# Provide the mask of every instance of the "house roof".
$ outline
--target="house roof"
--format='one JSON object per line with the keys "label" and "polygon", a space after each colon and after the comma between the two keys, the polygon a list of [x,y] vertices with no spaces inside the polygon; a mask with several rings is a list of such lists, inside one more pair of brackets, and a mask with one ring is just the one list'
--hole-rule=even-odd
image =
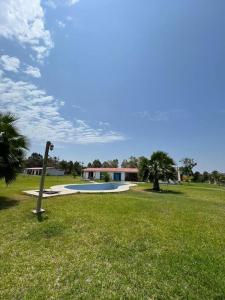
{"label": "house roof", "polygon": [[136,168],[87,168],[83,169],[83,172],[117,172],[134,173],[138,173],[138,169]]}

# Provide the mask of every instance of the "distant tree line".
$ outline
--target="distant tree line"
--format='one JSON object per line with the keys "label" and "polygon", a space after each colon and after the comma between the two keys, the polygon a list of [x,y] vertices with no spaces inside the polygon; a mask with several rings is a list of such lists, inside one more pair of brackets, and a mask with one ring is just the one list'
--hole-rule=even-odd
{"label": "distant tree line", "polygon": [[88,168],[117,168],[119,166],[119,162],[118,159],[115,159],[102,162],[98,159],[96,159],[92,162],[89,162],[87,165]]}
{"label": "distant tree line", "polygon": [[225,185],[225,174],[220,172],[216,170],[215,170],[210,173],[206,171],[205,171],[202,173],[201,173],[198,171],[196,171],[193,175],[193,182],[216,184],[221,185]]}

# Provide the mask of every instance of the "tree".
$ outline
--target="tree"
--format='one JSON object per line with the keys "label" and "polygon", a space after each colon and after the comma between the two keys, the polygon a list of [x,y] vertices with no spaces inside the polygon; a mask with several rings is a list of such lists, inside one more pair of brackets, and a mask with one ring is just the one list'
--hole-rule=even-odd
{"label": "tree", "polygon": [[139,158],[138,163],[139,175],[139,179],[142,181],[146,181],[148,179],[149,167],[149,159],[143,156],[142,156],[140,157]]}
{"label": "tree", "polygon": [[102,178],[105,182],[109,182],[110,181],[110,177],[109,173],[105,172],[102,174]]}
{"label": "tree", "polygon": [[117,168],[119,163],[118,160],[119,159],[114,159],[112,160],[105,161],[102,163],[102,167],[105,168]]}
{"label": "tree", "polygon": [[110,162],[110,166],[113,168],[118,168],[119,163],[118,159],[114,159],[110,161],[108,162]]}
{"label": "tree", "polygon": [[110,166],[110,165],[109,161],[105,161],[102,163],[102,167],[105,168],[109,168]]}
{"label": "tree", "polygon": [[25,155],[25,152],[28,148],[28,144],[27,140],[24,136],[20,134],[14,124],[16,120],[15,116],[9,113],[5,114],[0,114],[0,178],[5,180],[7,185],[16,179],[17,174],[20,172],[22,163]]}
{"label": "tree", "polygon": [[152,183],[153,181],[153,191],[160,191],[159,180],[165,180],[167,181],[176,179],[176,170],[174,166],[175,164],[174,160],[166,153],[162,151],[155,151],[151,156],[149,163],[149,178]]}
{"label": "tree", "polygon": [[42,167],[43,163],[43,156],[41,154],[34,152],[26,159],[25,159],[24,163],[25,167]]}
{"label": "tree", "polygon": [[121,164],[122,169],[123,168],[127,168],[128,166],[128,161],[125,159],[124,159]]}
{"label": "tree", "polygon": [[99,159],[95,159],[92,164],[92,167],[95,168],[101,168],[102,166],[102,165]]}
{"label": "tree", "polygon": [[203,182],[209,182],[210,178],[210,174],[206,171],[204,171],[203,174]]}
{"label": "tree", "polygon": [[75,161],[73,165],[73,169],[75,173],[79,176],[80,176],[82,172],[83,166],[80,162],[76,161]]}
{"label": "tree", "polygon": [[133,156],[132,155],[129,159],[129,165],[128,163],[129,166],[127,167],[132,168],[137,168],[138,166],[138,158],[137,158]]}
{"label": "tree", "polygon": [[203,182],[203,175],[198,171],[196,171],[193,175],[193,181],[196,182]]}
{"label": "tree", "polygon": [[68,174],[73,174],[74,172],[74,166],[73,161],[69,161],[68,164]]}
{"label": "tree", "polygon": [[59,166],[59,158],[55,156],[53,157],[49,157],[48,160],[48,166],[51,167],[58,168]]}
{"label": "tree", "polygon": [[65,171],[65,174],[68,174],[68,162],[65,160],[61,160],[59,163],[59,168]]}
{"label": "tree", "polygon": [[220,173],[216,170],[214,170],[210,175],[210,181],[214,183],[214,184],[218,184],[219,182],[220,177]]}
{"label": "tree", "polygon": [[121,164],[121,167],[126,168],[137,168],[138,166],[138,158],[137,158],[133,156],[131,156],[128,160],[124,159]]}
{"label": "tree", "polygon": [[189,158],[185,158],[181,160],[181,161],[183,165],[184,166],[180,167],[180,170],[182,174],[188,176],[192,176],[193,174],[193,168],[198,164],[193,160],[195,159]]}

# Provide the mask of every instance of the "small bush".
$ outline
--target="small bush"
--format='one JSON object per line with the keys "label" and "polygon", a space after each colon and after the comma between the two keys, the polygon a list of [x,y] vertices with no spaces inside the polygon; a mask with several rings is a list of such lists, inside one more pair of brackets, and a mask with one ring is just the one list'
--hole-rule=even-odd
{"label": "small bush", "polygon": [[102,178],[105,182],[109,182],[110,180],[110,175],[106,172],[105,171],[102,177]]}

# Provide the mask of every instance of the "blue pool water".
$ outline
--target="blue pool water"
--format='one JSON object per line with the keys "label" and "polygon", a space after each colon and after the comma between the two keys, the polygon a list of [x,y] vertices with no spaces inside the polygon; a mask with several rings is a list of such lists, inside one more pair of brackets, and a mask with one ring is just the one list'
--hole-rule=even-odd
{"label": "blue pool water", "polygon": [[98,191],[105,190],[112,190],[116,189],[123,184],[113,183],[104,183],[102,184],[79,184],[69,185],[65,186],[65,188],[75,190],[89,190],[87,191],[95,190],[93,191],[100,190]]}

